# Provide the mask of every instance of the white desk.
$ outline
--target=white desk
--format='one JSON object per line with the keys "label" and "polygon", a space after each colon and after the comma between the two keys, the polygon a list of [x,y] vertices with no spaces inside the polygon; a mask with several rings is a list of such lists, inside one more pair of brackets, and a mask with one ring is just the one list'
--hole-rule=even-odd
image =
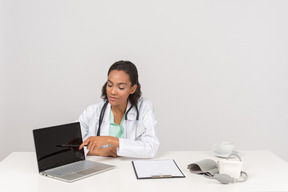
{"label": "white desk", "polygon": [[88,157],[88,159],[115,165],[115,169],[77,181],[73,183],[68,183],[39,175],[37,165],[35,152],[13,152],[0,163],[0,192],[16,191],[45,192],[55,192],[59,191],[72,192],[82,192],[99,191],[104,192],[108,191],[139,192],[157,192],[200,191],[223,192],[227,191],[232,192],[259,191],[257,192],[270,191],[288,191],[288,163],[278,157],[269,151],[246,151],[240,152],[244,165],[244,169],[249,175],[247,182],[224,185],[215,180],[207,179],[200,175],[190,173],[186,165],[207,158],[215,160],[220,160],[208,151],[172,151],[174,152],[159,153],[155,159],[174,159],[186,177],[187,178],[161,179],[155,179],[137,180],[132,165],[131,160],[136,160],[131,158],[118,158]]}

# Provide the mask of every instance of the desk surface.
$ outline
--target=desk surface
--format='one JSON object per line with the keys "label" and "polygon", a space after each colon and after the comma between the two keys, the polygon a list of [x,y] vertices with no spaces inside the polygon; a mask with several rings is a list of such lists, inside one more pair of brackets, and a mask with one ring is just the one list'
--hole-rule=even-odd
{"label": "desk surface", "polygon": [[91,156],[86,159],[116,165],[115,169],[77,181],[73,183],[68,183],[39,175],[37,165],[35,152],[13,152],[0,163],[0,191],[21,191],[38,192],[65,191],[69,192],[90,191],[123,191],[127,192],[131,191],[135,192],[160,191],[170,192],[185,191],[204,191],[223,192],[227,191],[231,192],[257,191],[288,191],[288,163],[269,151],[244,151],[240,153],[244,166],[243,170],[249,174],[248,180],[243,183],[237,183],[225,185],[221,184],[215,180],[205,178],[201,175],[193,174],[186,168],[188,164],[204,159],[211,159],[218,161],[220,158],[215,157],[211,151],[173,151],[167,152],[159,153],[155,159],[174,159],[186,177],[187,178],[161,179],[157,179],[137,180],[133,169],[131,161],[137,159],[120,157],[114,158]]}

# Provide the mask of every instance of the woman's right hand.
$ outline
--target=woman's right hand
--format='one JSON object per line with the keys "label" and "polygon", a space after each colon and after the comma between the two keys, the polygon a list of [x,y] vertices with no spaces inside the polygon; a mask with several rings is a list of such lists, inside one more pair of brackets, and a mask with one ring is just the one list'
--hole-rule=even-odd
{"label": "woman's right hand", "polygon": [[88,151],[89,149],[89,155],[108,156],[117,157],[117,149],[119,146],[119,140],[117,137],[107,136],[92,136],[87,139],[80,145],[79,150],[81,150],[86,144]]}

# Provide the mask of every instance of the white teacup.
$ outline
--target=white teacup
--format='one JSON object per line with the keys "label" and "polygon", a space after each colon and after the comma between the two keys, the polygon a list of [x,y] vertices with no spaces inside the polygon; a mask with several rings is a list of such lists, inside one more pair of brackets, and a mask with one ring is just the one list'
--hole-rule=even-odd
{"label": "white teacup", "polygon": [[223,141],[224,142],[220,142],[216,144],[215,143],[213,147],[214,153],[217,156],[223,157],[227,157],[233,153],[235,145],[231,142],[227,142]]}

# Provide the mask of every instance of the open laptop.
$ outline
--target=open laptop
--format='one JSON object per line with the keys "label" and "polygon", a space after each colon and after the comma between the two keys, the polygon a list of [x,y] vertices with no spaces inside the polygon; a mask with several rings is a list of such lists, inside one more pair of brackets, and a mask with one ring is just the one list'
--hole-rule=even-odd
{"label": "open laptop", "polygon": [[85,158],[83,147],[80,151],[78,148],[83,143],[82,138],[81,131],[79,122],[72,123],[45,128],[38,129],[34,129],[33,132],[35,146],[38,165],[39,172],[41,175],[50,177],[68,182],[72,182],[95,174],[112,169],[114,166],[110,165],[87,160]]}

